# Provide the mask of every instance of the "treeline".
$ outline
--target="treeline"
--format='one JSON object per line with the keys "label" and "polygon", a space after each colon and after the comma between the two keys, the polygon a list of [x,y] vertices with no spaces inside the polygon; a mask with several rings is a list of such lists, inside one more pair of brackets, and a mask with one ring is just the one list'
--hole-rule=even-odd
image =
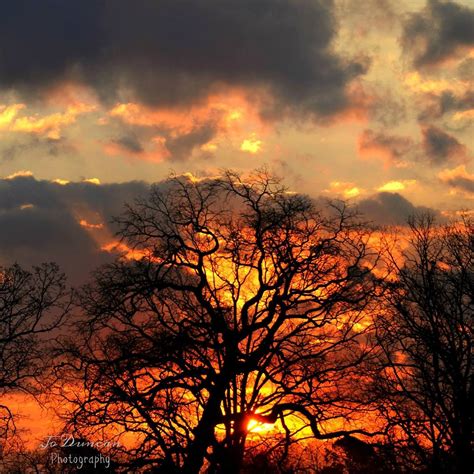
{"label": "treeline", "polygon": [[[88,284],[78,290],[69,290],[57,266],[48,263],[30,272],[16,266],[0,269],[0,392],[3,396],[20,392],[47,395],[61,410],[64,420],[63,436],[80,440],[82,445],[62,446],[60,441],[36,450],[21,449],[15,442],[15,418],[5,403],[0,406],[0,430],[3,452],[1,472],[37,472],[258,473],[472,473],[473,405],[473,325],[474,241],[473,222],[466,216],[450,224],[438,224],[430,214],[413,216],[407,226],[396,230],[371,228],[353,209],[338,201],[319,206],[306,196],[289,192],[279,181],[262,170],[246,180],[229,171],[220,179],[202,180],[174,176],[131,205],[115,221],[126,254],[96,271]],[[103,457],[94,468],[72,462],[80,457]],[[72,461],[57,462],[72,454]]]}

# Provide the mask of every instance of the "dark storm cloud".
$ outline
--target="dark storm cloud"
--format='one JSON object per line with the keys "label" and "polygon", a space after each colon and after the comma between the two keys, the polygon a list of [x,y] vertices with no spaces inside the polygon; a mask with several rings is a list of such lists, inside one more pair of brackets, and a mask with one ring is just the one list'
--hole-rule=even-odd
{"label": "dark storm cloud", "polygon": [[106,255],[102,253],[95,247],[94,243],[67,211],[58,209],[46,209],[33,207],[12,209],[8,211],[0,211],[0,260],[7,263],[21,262],[27,265],[38,264],[45,261],[57,261],[68,274],[73,282],[77,281],[93,269],[95,265],[104,262]]}
{"label": "dark storm cloud", "polygon": [[418,67],[436,64],[450,57],[460,47],[474,45],[474,9],[450,1],[428,0],[426,7],[421,12],[412,14],[405,23],[401,42],[406,52],[413,55],[413,64]]}
{"label": "dark storm cloud", "polygon": [[358,204],[358,209],[366,219],[380,225],[406,225],[409,217],[421,213],[428,211],[439,216],[439,212],[432,209],[420,206],[415,206],[409,201],[398,193],[381,192],[371,197],[361,200]]}
{"label": "dark storm cloud", "polygon": [[466,155],[466,147],[462,144],[454,137],[445,132],[440,128],[433,126],[427,126],[422,129],[422,146],[425,154],[430,162],[435,165],[445,164],[449,162],[456,162],[463,161]]}
{"label": "dark storm cloud", "polygon": [[125,201],[131,202],[136,197],[147,191],[147,184],[136,182],[96,186],[88,183],[73,183],[63,186],[47,181],[38,181],[31,177],[20,177],[0,180],[0,264],[10,264],[16,261],[27,266],[46,261],[55,261],[65,270],[73,283],[83,282],[90,271],[111,258],[110,254],[101,250],[96,242],[84,227],[79,224],[78,217],[83,212],[100,216],[106,228],[112,216],[120,214]]}
{"label": "dark storm cloud", "polygon": [[[299,0],[70,0],[12,0],[2,3],[0,14],[0,87],[19,89],[28,94],[49,87],[64,79],[76,79],[94,86],[105,100],[117,100],[119,91],[132,90],[138,100],[149,104],[172,105],[192,102],[204,97],[214,88],[222,85],[260,87],[269,92],[279,110],[330,115],[347,108],[346,86],[350,80],[364,72],[366,66],[359,62],[343,60],[330,49],[336,32],[333,1],[324,0],[303,1]],[[269,105],[268,113],[277,112]]]}
{"label": "dark storm cloud", "polygon": [[[15,262],[28,266],[46,261],[56,261],[68,275],[72,284],[80,284],[87,280],[90,271],[115,256],[102,250],[96,240],[93,233],[80,223],[84,216],[94,216],[89,224],[104,226],[97,232],[106,232],[109,239],[113,238],[114,228],[110,223],[111,218],[122,213],[125,202],[132,203],[136,198],[147,194],[150,186],[143,182],[134,182],[98,185],[87,183],[72,183],[61,185],[48,181],[40,181],[30,177],[19,177],[12,179],[0,179],[0,265],[8,265]],[[408,216],[425,209],[415,206],[398,194],[380,193],[359,203],[359,209],[366,218],[379,224],[404,224]]]}
{"label": "dark storm cloud", "polygon": [[16,262],[27,265],[38,264],[44,261],[57,261],[68,274],[73,282],[77,282],[93,269],[96,263],[101,263],[104,257],[91,238],[74,219],[71,212],[56,196],[51,186],[43,182],[38,182],[31,178],[16,178],[16,179],[0,181],[0,263],[9,264]]}

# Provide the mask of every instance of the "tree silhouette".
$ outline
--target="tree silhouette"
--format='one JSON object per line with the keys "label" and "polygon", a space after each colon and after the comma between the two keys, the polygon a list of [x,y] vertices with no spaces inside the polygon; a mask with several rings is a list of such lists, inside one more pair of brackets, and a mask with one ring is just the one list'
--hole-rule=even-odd
{"label": "tree silhouette", "polygon": [[123,451],[130,469],[146,467],[156,472],[198,473],[205,464],[210,472],[239,472],[249,438],[248,422],[280,423],[280,441],[287,446],[306,427],[317,439],[331,439],[354,433],[368,434],[350,424],[352,412],[361,408],[354,394],[358,376],[357,367],[368,353],[365,312],[377,286],[371,272],[377,258],[368,249],[369,234],[342,203],[330,205],[320,212],[308,197],[288,192],[279,182],[263,170],[246,179],[228,171],[222,179],[204,180],[176,177],[153,189],[148,197],[139,200],[117,219],[123,244],[129,248],[129,259],[122,258],[96,272],[95,281],[83,290],[82,303],[85,315],[80,325],[81,336],[63,342],[62,351],[69,358],[67,378],[77,389],[63,393],[75,407],[69,425],[83,436],[134,433],[141,442]]}
{"label": "tree silhouette", "polygon": [[[37,379],[43,374],[47,364],[45,350],[46,337],[59,326],[70,309],[71,299],[65,285],[65,278],[55,264],[43,264],[29,272],[16,265],[0,269],[0,396],[19,391],[31,393],[36,393],[38,389]],[[12,413],[7,405],[0,405],[1,412],[0,425],[0,434],[4,438],[12,434],[15,425]]]}
{"label": "tree silhouette", "polygon": [[403,253],[402,264],[392,251],[391,262],[396,271],[396,280],[390,284],[387,292],[388,312],[377,320],[377,335],[380,346],[383,350],[381,370],[377,377],[375,389],[380,395],[381,410],[388,419],[390,440],[395,448],[404,468],[440,473],[472,473],[472,459],[474,390],[473,360],[474,231],[473,222],[466,218],[454,224],[438,226],[431,215],[425,214],[411,219],[409,245]]}

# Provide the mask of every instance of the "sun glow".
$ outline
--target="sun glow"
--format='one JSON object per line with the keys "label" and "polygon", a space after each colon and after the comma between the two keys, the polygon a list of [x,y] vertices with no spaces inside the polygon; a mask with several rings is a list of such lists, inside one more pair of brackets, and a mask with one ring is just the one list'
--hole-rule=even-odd
{"label": "sun glow", "polygon": [[272,431],[276,431],[276,427],[274,423],[265,423],[255,419],[254,418],[250,418],[247,424],[247,431],[250,433],[268,433]]}

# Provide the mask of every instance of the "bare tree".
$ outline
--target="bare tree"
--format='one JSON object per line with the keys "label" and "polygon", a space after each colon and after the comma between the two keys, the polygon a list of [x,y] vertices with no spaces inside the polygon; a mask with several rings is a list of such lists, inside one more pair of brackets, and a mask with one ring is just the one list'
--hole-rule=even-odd
{"label": "bare tree", "polygon": [[[65,286],[65,277],[54,264],[43,264],[29,272],[16,265],[0,269],[0,396],[17,392],[36,393],[38,388],[37,382],[47,366],[45,356],[46,336],[50,336],[52,331],[58,327],[69,310],[71,300]],[[14,419],[8,406],[1,404],[0,434],[5,437],[14,431]]]}
{"label": "bare tree", "polygon": [[383,350],[381,370],[377,377],[376,388],[381,398],[381,408],[389,423],[390,442],[395,447],[405,469],[420,470],[426,469],[430,472],[443,472],[472,473],[472,458],[474,390],[473,359],[474,231],[473,222],[466,218],[454,224],[437,226],[432,216],[426,214],[411,219],[409,245],[399,259],[392,251],[391,258],[396,278],[389,286],[386,313],[378,319],[377,328],[378,343]]}
{"label": "bare tree", "polygon": [[139,200],[117,220],[123,242],[134,259],[120,259],[96,272],[95,282],[84,290],[82,301],[86,316],[81,324],[82,339],[64,342],[63,349],[69,356],[69,377],[76,375],[77,390],[65,394],[75,407],[69,426],[85,436],[136,434],[141,443],[124,451],[130,467],[151,466],[158,472],[199,473],[205,464],[210,472],[239,472],[249,436],[249,420],[281,424],[281,440],[286,446],[306,428],[316,439],[333,439],[349,433],[366,433],[351,425],[351,414],[361,407],[354,395],[357,367],[368,352],[365,310],[376,288],[371,272],[377,257],[368,251],[369,235],[341,202],[320,213],[308,197],[288,192],[280,182],[261,170],[246,180],[229,171],[220,179],[199,181],[177,176],[154,188],[148,198]]}

